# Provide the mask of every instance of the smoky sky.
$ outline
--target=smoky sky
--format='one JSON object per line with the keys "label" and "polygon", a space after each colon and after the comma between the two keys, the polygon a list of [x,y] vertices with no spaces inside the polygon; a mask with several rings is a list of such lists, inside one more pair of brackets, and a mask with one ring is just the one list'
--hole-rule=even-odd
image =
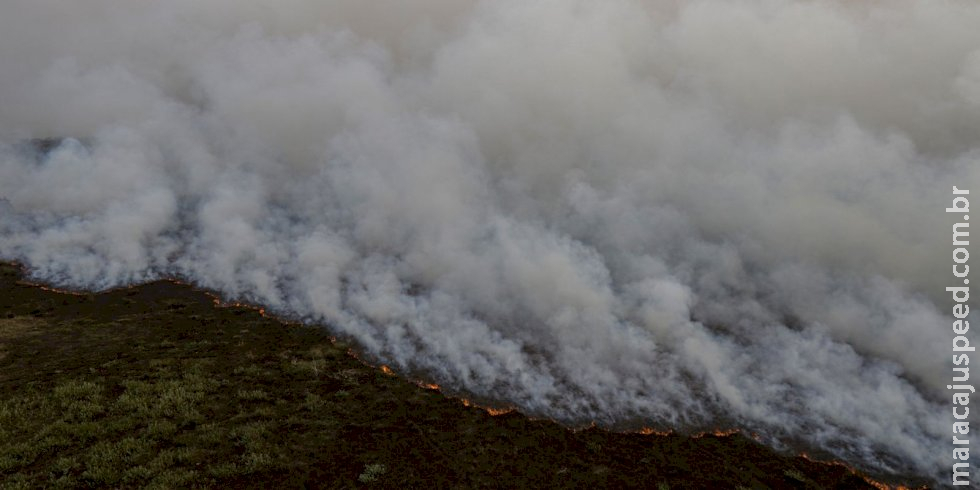
{"label": "smoky sky", "polygon": [[[173,276],[352,336],[368,356],[460,391],[570,423],[641,424],[694,430],[722,426],[756,431],[777,448],[802,442],[869,469],[939,475],[951,465],[951,301],[943,288],[961,285],[952,277],[951,190],[980,183],[980,4],[970,1],[537,0],[533,1],[180,0],[165,2],[6,0],[0,11],[0,258],[25,262],[36,278],[59,285],[96,290]],[[47,138],[59,142],[48,152],[28,142]]]}

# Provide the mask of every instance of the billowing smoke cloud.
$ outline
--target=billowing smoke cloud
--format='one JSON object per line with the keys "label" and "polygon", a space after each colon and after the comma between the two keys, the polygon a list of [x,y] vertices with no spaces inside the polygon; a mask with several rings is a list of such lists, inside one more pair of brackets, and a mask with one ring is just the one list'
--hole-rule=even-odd
{"label": "billowing smoke cloud", "polygon": [[[971,1],[900,0],[887,2],[702,0],[523,1],[193,0],[164,2],[7,0],[0,12],[0,257],[26,262],[40,279],[93,290],[173,275],[354,336],[371,356],[456,389],[566,421],[704,428],[735,426],[761,432],[771,444],[805,443],[873,469],[939,475],[951,465],[950,352],[951,219],[944,214],[953,187],[980,183],[980,5]],[[46,153],[25,142],[33,138],[68,138]]]}

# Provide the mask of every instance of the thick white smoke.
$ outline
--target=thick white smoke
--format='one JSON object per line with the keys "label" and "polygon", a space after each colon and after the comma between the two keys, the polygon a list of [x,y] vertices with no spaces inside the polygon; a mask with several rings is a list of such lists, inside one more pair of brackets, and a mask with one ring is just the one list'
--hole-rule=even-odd
{"label": "thick white smoke", "polygon": [[[762,432],[771,443],[802,441],[869,468],[939,475],[951,465],[950,320],[945,286],[951,285],[951,220],[944,215],[952,187],[980,183],[980,4],[973,1],[575,0],[524,1],[182,0],[165,2],[6,0],[0,14],[0,257],[25,261],[37,276],[53,283],[97,289],[172,275],[349,333],[376,358],[461,390],[562,420],[701,428],[738,426]],[[24,142],[34,138],[67,138],[47,154]]]}

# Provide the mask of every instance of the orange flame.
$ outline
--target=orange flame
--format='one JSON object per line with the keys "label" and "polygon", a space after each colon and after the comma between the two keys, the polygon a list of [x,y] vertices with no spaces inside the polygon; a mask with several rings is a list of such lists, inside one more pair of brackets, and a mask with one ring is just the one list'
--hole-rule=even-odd
{"label": "orange flame", "polygon": [[[800,453],[800,457],[814,463],[831,466],[836,466],[843,467],[852,474],[856,475],[863,479],[869,485],[879,490],[912,490],[911,488],[903,485],[894,485],[894,486],[874,480],[867,476],[859,474],[857,470],[840,461],[824,461],[811,458],[806,452]],[[928,487],[921,487],[924,489]]]}
{"label": "orange flame", "polygon": [[648,427],[642,427],[637,433],[644,435],[649,435],[666,436],[670,435],[674,432],[670,430],[665,431],[661,431]]}
{"label": "orange flame", "polygon": [[870,485],[880,490],[910,490],[909,487],[901,486],[902,485],[895,486],[891,486],[871,479],[867,477],[862,476],[863,480]]}
{"label": "orange flame", "polygon": [[486,412],[492,416],[499,416],[507,414],[515,411],[515,409],[511,407],[500,408],[496,408],[477,405],[468,399],[464,398],[458,398],[465,407],[470,407],[480,409]]}
{"label": "orange flame", "polygon": [[80,292],[71,290],[54,288],[45,286],[38,284],[25,281],[19,281],[19,283],[29,286],[38,288],[44,291],[49,292],[60,294],[70,295],[75,296],[84,296],[87,294]]}
{"label": "orange flame", "polygon": [[708,435],[712,435],[716,437],[728,437],[741,432],[739,429],[718,429],[713,431],[708,431],[699,433],[692,436],[694,438],[700,438],[704,437]]}
{"label": "orange flame", "polygon": [[441,389],[439,385],[434,383],[426,383],[418,380],[417,384],[421,387],[425,389],[436,391],[440,391]]}

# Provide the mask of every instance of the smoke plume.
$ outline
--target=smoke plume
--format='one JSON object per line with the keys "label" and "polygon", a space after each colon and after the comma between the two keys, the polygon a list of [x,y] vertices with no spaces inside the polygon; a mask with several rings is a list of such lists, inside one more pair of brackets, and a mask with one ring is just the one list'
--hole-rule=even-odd
{"label": "smoke plume", "polygon": [[942,476],[951,463],[951,302],[943,287],[952,286],[950,188],[980,182],[980,6],[972,1],[580,0],[517,1],[179,0],[165,2],[6,0],[0,17],[0,258],[26,262],[37,279],[92,290],[174,276],[350,335],[371,357],[460,391],[570,423],[639,424],[694,430],[723,426],[749,429],[779,448],[801,443],[874,470]]}

